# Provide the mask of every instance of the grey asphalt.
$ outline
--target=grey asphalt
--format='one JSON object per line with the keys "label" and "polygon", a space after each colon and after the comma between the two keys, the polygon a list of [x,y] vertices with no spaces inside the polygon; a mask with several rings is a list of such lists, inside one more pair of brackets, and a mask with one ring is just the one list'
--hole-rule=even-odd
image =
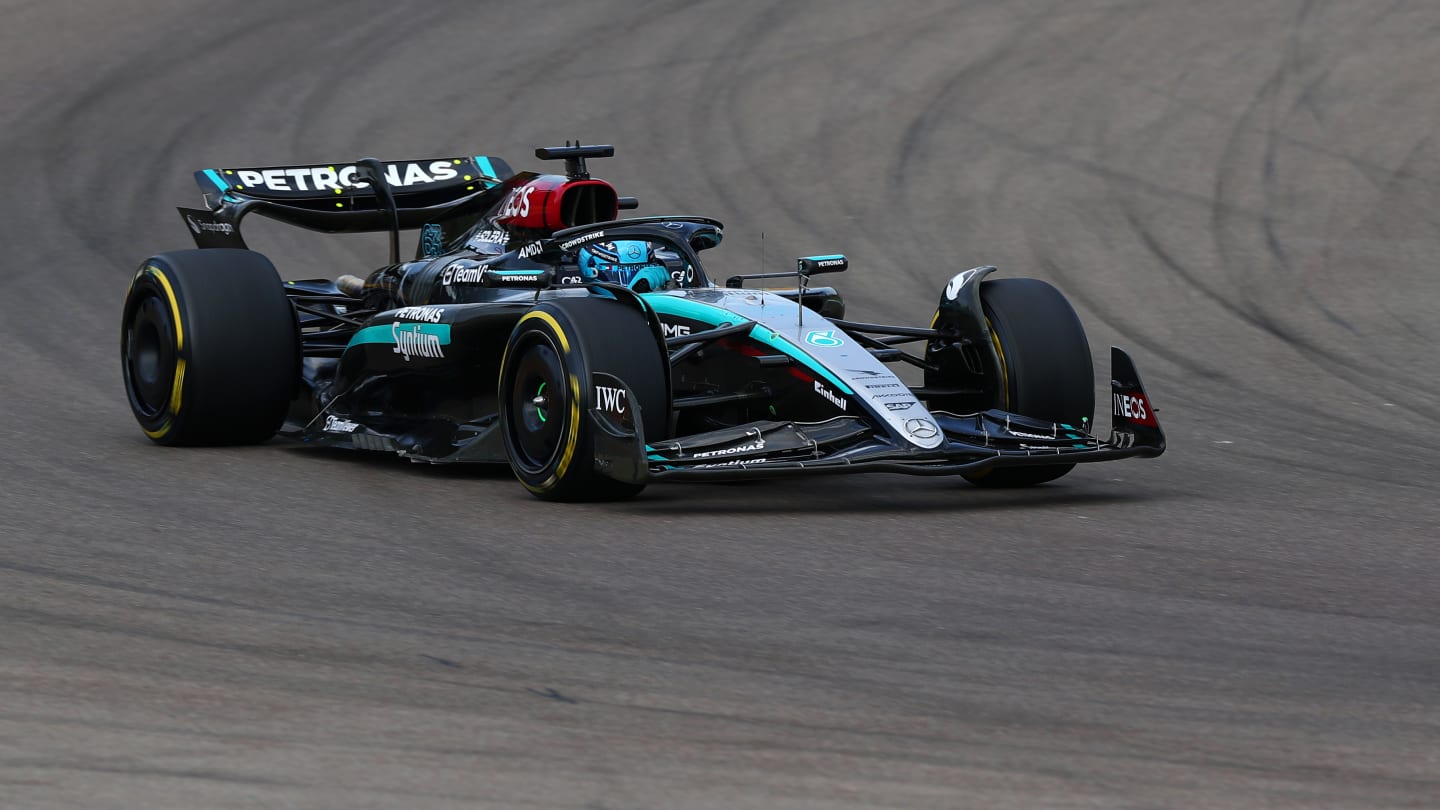
{"label": "grey asphalt", "polygon": [[[1424,2],[1010,0],[1006,2],[185,3],[0,1],[0,403],[0,808],[1371,808],[1440,806],[1440,437],[1440,267],[1440,6]],[[837,281],[857,318],[924,323],[947,277],[978,263],[1057,283],[1087,324],[1103,381],[1112,342],[1132,350],[1171,440],[1164,458],[1089,466],[1032,491],[986,492],[957,481],[880,476],[721,486],[655,486],[631,504],[554,506],[535,501],[504,472],[441,469],[284,446],[179,451],[151,446],[128,413],[118,370],[119,310],[131,273],[148,253],[189,243],[172,206],[197,204],[196,168],[489,153],[533,169],[532,148],[576,138],[618,147],[594,168],[653,213],[714,215],[728,226],[710,268],[729,274],[767,264],[814,252],[846,252],[853,269]],[[330,238],[258,222],[246,232],[291,277],[335,274],[384,262],[384,238]]]}

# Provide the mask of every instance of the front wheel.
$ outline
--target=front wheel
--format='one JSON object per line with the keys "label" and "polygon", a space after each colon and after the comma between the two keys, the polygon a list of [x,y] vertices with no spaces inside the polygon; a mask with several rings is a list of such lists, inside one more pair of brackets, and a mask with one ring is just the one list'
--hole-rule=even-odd
{"label": "front wheel", "polygon": [[[980,298],[1000,362],[999,389],[1002,401],[996,405],[1009,412],[1089,430],[1094,408],[1093,363],[1083,325],[1065,297],[1053,286],[1038,279],[992,279],[980,283]],[[1054,480],[1068,473],[1075,464],[1062,464],[991,469],[963,476],[971,483],[983,487],[1026,487]]]}
{"label": "front wheel", "polygon": [[[644,312],[621,301],[594,299],[560,299],[541,303],[521,317],[511,335],[502,361],[499,385],[500,415],[505,445],[512,469],[522,484],[538,498],[561,501],[606,501],[633,497],[644,485],[620,482],[599,474],[595,468],[595,427],[588,414],[591,407],[601,407],[640,421],[644,436],[651,441],[665,437],[670,415],[668,359]],[[622,380],[636,401],[630,401],[624,391],[607,378]]]}

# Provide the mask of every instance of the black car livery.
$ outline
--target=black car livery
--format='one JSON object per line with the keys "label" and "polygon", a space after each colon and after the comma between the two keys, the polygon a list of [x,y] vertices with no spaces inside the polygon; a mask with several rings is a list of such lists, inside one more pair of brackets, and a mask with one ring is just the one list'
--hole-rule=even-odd
{"label": "black car livery", "polygon": [[[699,256],[724,238],[719,221],[689,216],[617,218],[638,203],[588,173],[585,160],[614,154],[610,146],[566,146],[535,150],[538,158],[565,161],[564,174],[516,173],[500,158],[481,156],[393,162],[365,159],[342,165],[209,169],[195,173],[207,205],[180,211],[199,249],[156,254],[141,264],[125,304],[122,349],[127,395],[143,430],[159,444],[260,442],[278,433],[305,443],[394,453],[417,461],[506,463],[535,495],[562,501],[633,496],[651,481],[879,471],[962,476],[980,486],[1026,486],[1059,478],[1077,463],[1161,454],[1165,439],[1128,354],[1111,349],[1111,431],[1102,438],[1094,426],[1094,378],[1084,330],[1064,296],[1042,280],[992,278],[993,267],[977,267],[947,279],[929,326],[888,326],[844,319],[844,301],[832,287],[810,286],[814,276],[848,269],[844,255],[802,257],[790,271],[711,280]],[[251,212],[322,232],[389,231],[391,260],[345,288],[328,279],[281,281],[268,259],[246,248],[239,224]],[[613,262],[640,255],[656,269],[622,285],[597,276],[585,260],[598,254]],[[400,232],[422,231],[414,256],[400,257]],[[912,383],[895,374],[896,365],[914,368]]]}

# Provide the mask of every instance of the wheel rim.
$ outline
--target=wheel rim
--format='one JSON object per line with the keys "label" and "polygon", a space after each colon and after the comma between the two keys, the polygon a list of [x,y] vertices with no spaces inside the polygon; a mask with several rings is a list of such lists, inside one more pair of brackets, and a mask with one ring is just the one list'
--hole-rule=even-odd
{"label": "wheel rim", "polygon": [[135,307],[125,331],[124,364],[127,386],[135,409],[147,419],[157,418],[166,410],[174,380],[175,364],[174,330],[167,306],[154,295],[146,295]]}
{"label": "wheel rim", "polygon": [[542,335],[535,335],[522,346],[510,387],[509,411],[511,416],[508,421],[515,457],[512,462],[527,472],[536,473],[548,468],[560,450],[567,426],[569,404],[563,364],[554,346]]}

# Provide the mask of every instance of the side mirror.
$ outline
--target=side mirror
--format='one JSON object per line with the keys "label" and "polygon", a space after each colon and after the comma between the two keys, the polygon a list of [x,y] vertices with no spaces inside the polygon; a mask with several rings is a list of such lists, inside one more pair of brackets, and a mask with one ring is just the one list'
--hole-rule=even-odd
{"label": "side mirror", "polygon": [[797,259],[797,269],[795,273],[785,272],[749,274],[732,276],[727,279],[725,286],[729,288],[740,288],[746,280],[796,278],[797,274],[807,277],[817,274],[841,272],[848,268],[848,259],[843,255],[829,255],[802,257]]}
{"label": "side mirror", "polygon": [[807,276],[826,273],[842,272],[848,269],[848,259],[843,255],[829,255],[802,257],[797,260],[797,272]]}

